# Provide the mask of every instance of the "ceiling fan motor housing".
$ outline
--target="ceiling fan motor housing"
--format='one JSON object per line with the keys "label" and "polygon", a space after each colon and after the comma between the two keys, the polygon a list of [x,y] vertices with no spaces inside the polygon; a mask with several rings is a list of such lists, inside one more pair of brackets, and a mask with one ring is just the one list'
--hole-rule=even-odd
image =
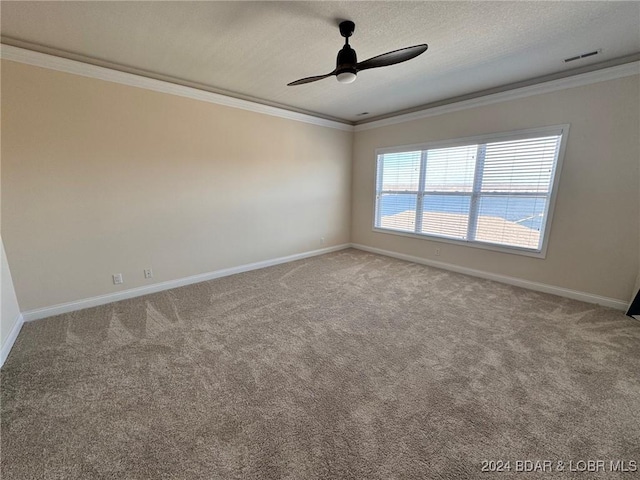
{"label": "ceiling fan motor housing", "polygon": [[338,52],[336,64],[336,74],[348,72],[355,74],[357,73],[357,60],[356,51],[347,44]]}

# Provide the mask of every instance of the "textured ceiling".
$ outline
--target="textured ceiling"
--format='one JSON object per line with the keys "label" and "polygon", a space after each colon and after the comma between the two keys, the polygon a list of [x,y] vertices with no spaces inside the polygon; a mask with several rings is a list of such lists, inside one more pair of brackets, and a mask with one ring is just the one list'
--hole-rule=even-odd
{"label": "textured ceiling", "polygon": [[[349,122],[364,121],[406,110],[604,62],[637,60],[640,49],[640,2],[524,2],[239,2],[55,2],[1,1],[1,42],[193,86]],[[336,55],[343,43],[336,24],[345,18],[356,22],[356,31],[350,42],[361,60],[398,48],[428,42],[430,50],[413,60],[398,65],[361,72],[353,84],[339,84],[334,77],[306,85],[287,87],[287,83],[300,78],[332,72]],[[562,59],[598,49],[602,53],[567,64]]]}

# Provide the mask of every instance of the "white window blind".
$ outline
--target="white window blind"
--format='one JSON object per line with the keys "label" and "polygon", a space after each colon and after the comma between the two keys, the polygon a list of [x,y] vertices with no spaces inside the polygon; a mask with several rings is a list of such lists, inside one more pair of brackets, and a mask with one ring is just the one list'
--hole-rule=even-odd
{"label": "white window blind", "polygon": [[437,237],[454,241],[497,246],[541,253],[547,227],[563,134],[567,128],[555,127],[547,131],[524,132],[475,138],[473,142],[451,141],[451,146],[390,151],[377,154],[376,205],[374,228],[397,233]]}

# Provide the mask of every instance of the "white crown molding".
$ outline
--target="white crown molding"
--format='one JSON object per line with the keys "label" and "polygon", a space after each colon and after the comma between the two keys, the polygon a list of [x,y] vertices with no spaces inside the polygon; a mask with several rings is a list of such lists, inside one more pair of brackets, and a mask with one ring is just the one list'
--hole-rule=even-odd
{"label": "white crown molding", "polygon": [[24,323],[24,318],[20,313],[16,319],[15,318],[14,324],[8,336],[5,341],[0,350],[0,367],[2,367],[7,359],[12,348],[19,334]]}
{"label": "white crown molding", "polygon": [[314,116],[219,94],[142,76],[42,53],[5,44],[0,44],[0,58],[7,60],[77,75],[169,94],[185,97],[210,103],[301,122],[352,132],[354,126]]}
{"label": "white crown molding", "polygon": [[625,311],[628,305],[627,301],[620,300],[556,286],[493,273],[469,268],[443,262],[435,261],[423,258],[371,247],[364,245],[352,243],[351,247],[357,249],[373,253],[433,267],[486,279],[527,289],[555,295],[576,300],[599,305]]}
{"label": "white crown molding", "polygon": [[25,322],[28,322],[75,311],[154,293],[232,275],[312,257],[349,248],[351,244],[342,244],[334,246],[272,259],[191,276],[107,294],[23,312],[22,316]]}
{"label": "white crown molding", "polygon": [[475,98],[395,116],[371,122],[356,125],[353,131],[358,132],[411,121],[458,111],[492,104],[567,89],[640,74],[640,61],[625,64],[563,78]]}
{"label": "white crown molding", "polygon": [[355,126],[314,116],[194,88],[94,65],[0,43],[0,58],[25,64],[150,90],[277,117],[352,132],[363,131],[492,104],[615,79],[640,74],[640,62],[638,61],[506,91],[418,111],[360,124]]}

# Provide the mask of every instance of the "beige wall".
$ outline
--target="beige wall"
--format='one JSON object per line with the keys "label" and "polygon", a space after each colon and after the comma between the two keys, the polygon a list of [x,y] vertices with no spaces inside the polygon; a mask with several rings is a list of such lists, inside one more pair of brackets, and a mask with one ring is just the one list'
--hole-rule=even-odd
{"label": "beige wall", "polygon": [[[2,65],[2,233],[20,305],[24,311],[348,242],[355,243],[623,300],[628,299],[639,270],[639,219],[639,77],[632,77],[456,112],[353,134],[336,130],[5,61]],[[375,233],[371,229],[376,148],[564,123],[571,126],[547,257],[543,260],[443,243]],[[112,273],[124,273],[125,285],[112,286]],[[153,267],[155,279],[143,280],[142,269]]]}
{"label": "beige wall", "polygon": [[[0,365],[1,367],[5,359],[4,355],[9,353],[5,349],[10,348],[7,342],[13,329],[20,318],[20,310],[17,299],[10,270],[5,251],[1,234],[0,236]],[[1,173],[0,175],[0,193],[1,191]],[[1,211],[1,193],[0,195],[0,213]],[[0,233],[1,231],[1,220],[0,222]]]}
{"label": "beige wall", "polygon": [[[20,64],[2,61],[2,232],[20,306],[25,311],[154,283],[349,242],[352,133]],[[112,285],[112,273],[122,273],[126,282],[121,286]],[[143,268],[154,269],[154,279],[144,281]]]}
{"label": "beige wall", "polygon": [[[0,237],[0,305],[0,351],[4,348],[7,340],[12,330],[19,319],[20,311],[15,293],[10,270],[7,261],[3,243]],[[0,357],[0,364],[2,359]]]}
{"label": "beige wall", "polygon": [[[639,185],[640,77],[634,76],[495,104],[355,133],[352,196],[352,242],[369,246],[470,268],[608,297],[626,302],[630,297],[639,266]],[[495,132],[501,132],[566,123],[570,123],[570,129],[546,259],[540,259],[444,243],[372,232],[374,194],[375,148],[456,138]],[[435,247],[441,248],[441,256],[435,257]]]}
{"label": "beige wall", "polygon": [[[631,303],[635,298],[636,294],[640,293],[640,262],[639,260],[638,269],[636,280],[632,293],[630,300]],[[640,209],[640,187],[638,190],[639,207]],[[640,239],[640,229],[639,227],[638,236]],[[638,132],[638,137],[640,142],[640,132]],[[638,160],[640,163],[640,156],[639,154]],[[640,257],[640,249],[639,251],[639,259]],[[639,250],[640,248],[640,241],[639,243]]]}

